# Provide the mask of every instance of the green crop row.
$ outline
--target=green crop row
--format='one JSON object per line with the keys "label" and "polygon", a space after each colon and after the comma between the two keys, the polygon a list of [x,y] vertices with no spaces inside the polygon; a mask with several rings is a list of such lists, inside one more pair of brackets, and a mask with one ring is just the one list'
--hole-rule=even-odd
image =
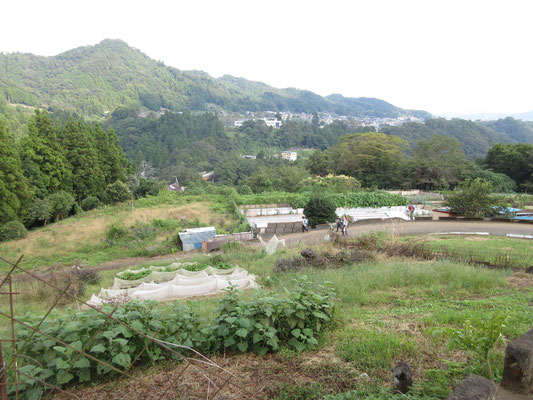
{"label": "green crop row", "polygon": [[[150,274],[154,269],[150,267],[143,270],[135,271],[136,270],[121,272],[116,274],[117,277],[124,280],[136,280],[144,278]],[[206,264],[194,263],[196,264],[182,265],[176,267],[168,266],[163,268],[157,267],[156,271],[163,272],[172,272],[182,268],[189,271],[200,271],[208,267],[210,264]],[[222,269],[229,269],[233,267],[232,265],[224,263],[218,263],[215,268]]]}

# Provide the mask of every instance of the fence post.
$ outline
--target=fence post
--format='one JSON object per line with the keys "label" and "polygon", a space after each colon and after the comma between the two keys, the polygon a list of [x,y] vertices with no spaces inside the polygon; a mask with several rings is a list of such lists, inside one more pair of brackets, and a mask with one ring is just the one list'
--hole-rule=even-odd
{"label": "fence post", "polygon": [[1,400],[8,400],[7,392],[6,379],[6,374],[5,363],[3,359],[2,343],[0,339],[0,364],[1,368],[0,377],[0,390]]}

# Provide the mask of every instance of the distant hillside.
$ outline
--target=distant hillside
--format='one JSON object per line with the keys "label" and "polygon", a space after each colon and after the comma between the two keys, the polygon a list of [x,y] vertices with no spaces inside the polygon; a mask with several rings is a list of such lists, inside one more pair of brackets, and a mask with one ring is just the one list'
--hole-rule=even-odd
{"label": "distant hillside", "polygon": [[471,120],[492,121],[490,120],[503,119],[509,117],[525,121],[533,121],[533,110],[527,112],[510,114],[498,113],[486,113],[463,115],[459,117],[462,118]]}
{"label": "distant hillside", "polygon": [[533,144],[533,127],[522,121],[507,118],[504,120],[493,121],[485,123],[478,123],[466,120],[458,119],[447,120],[439,118],[437,119],[427,119],[424,124],[418,123],[408,123],[398,127],[386,127],[381,130],[385,133],[397,135],[407,140],[413,145],[420,140],[430,138],[437,134],[440,134],[456,138],[461,142],[466,155],[472,158],[480,157],[484,157],[489,148],[496,143],[514,143],[521,142]]}
{"label": "distant hillside", "polygon": [[488,127],[493,129],[499,132],[505,133],[509,138],[517,142],[532,143],[533,145],[533,127],[531,123],[529,123],[509,117],[504,119],[500,119],[496,121],[490,121],[482,124]]}
{"label": "distant hillside", "polygon": [[401,109],[381,100],[368,98],[345,98],[339,95],[323,97],[309,91],[293,89],[277,89],[262,83],[229,76],[216,79],[201,71],[181,71],[154,60],[120,40],[105,40],[97,45],[77,48],[52,57],[47,57],[18,53],[0,55],[0,95],[11,103],[44,108],[53,111],[60,110],[74,112],[84,116],[101,116],[107,111],[112,111],[119,105],[143,106],[155,111],[163,107],[174,111],[215,109],[234,112],[261,111],[325,112],[334,113],[338,115],[380,117],[413,116],[426,118],[430,116],[427,112]]}

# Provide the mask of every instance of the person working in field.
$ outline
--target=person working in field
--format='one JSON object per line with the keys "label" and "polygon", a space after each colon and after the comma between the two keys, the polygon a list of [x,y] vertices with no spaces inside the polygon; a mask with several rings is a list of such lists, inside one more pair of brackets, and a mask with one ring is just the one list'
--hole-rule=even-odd
{"label": "person working in field", "polygon": [[414,216],[415,206],[413,204],[409,204],[408,209],[409,218],[410,220],[414,220]]}
{"label": "person working in field", "polygon": [[302,233],[306,232],[307,230],[308,232],[308,220],[305,215],[303,216],[302,217]]}

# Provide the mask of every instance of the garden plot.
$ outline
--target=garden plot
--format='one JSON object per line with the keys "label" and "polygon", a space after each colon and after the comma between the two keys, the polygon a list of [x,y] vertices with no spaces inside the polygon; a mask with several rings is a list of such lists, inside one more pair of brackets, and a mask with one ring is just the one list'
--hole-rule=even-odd
{"label": "garden plot", "polygon": [[166,272],[157,269],[167,267],[148,267],[149,274],[142,279],[130,281],[136,285],[124,284],[129,280],[116,278],[112,289],[102,288],[97,296],[93,294],[88,304],[95,306],[100,306],[107,301],[131,299],[164,301],[182,298],[210,295],[219,293],[232,286],[242,290],[258,288],[255,275],[249,274],[247,270],[242,269],[237,266],[227,269],[220,269],[209,266],[199,271],[192,271],[182,268]]}

